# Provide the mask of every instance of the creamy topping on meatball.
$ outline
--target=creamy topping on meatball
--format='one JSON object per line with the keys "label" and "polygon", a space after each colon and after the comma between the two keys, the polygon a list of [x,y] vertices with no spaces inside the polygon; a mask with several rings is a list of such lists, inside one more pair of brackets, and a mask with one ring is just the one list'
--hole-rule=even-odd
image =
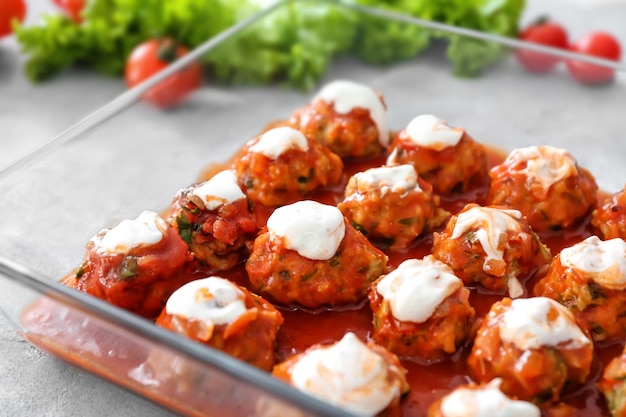
{"label": "creamy topping on meatball", "polygon": [[591,236],[583,241],[561,251],[559,255],[561,264],[567,268],[574,268],[584,273],[589,276],[597,283],[606,288],[617,290],[622,290],[626,288],[626,242],[619,238],[603,241],[596,236]]}
{"label": "creamy topping on meatball", "polygon": [[166,304],[166,313],[172,315],[211,322],[214,326],[231,323],[241,316],[246,310],[244,302],[244,293],[236,286],[226,279],[214,276],[193,281],[182,286],[171,295]]}
{"label": "creamy topping on meatball", "polygon": [[540,409],[535,405],[529,402],[510,399],[499,389],[501,381],[498,377],[483,387],[471,388],[458,388],[444,398],[441,403],[441,411],[444,417],[539,417],[541,413]]}
{"label": "creamy topping on meatball", "polygon": [[500,337],[504,342],[513,344],[523,350],[538,349],[544,346],[552,347],[563,344],[573,348],[578,348],[592,343],[576,323],[572,314],[568,309],[552,299],[545,297],[533,297],[533,298],[513,300],[510,306],[504,313],[499,323]]}
{"label": "creamy topping on meatball", "polygon": [[276,159],[285,152],[291,149],[295,149],[303,151],[308,151],[308,143],[306,138],[303,133],[290,127],[279,127],[270,130],[261,135],[261,136],[257,142],[249,148],[250,151],[256,153],[261,153],[271,159]]}
{"label": "creamy topping on meatball", "polygon": [[531,185],[539,185],[547,192],[551,185],[570,176],[576,176],[578,173],[576,161],[570,153],[563,149],[557,148],[550,146],[534,146],[530,147],[515,149],[507,157],[504,164],[517,167],[514,171],[526,174]]}
{"label": "creamy topping on meatball", "polygon": [[360,416],[373,416],[385,409],[400,392],[400,388],[388,380],[388,366],[384,358],[371,350],[352,333],[347,333],[340,341],[335,344],[306,352],[296,363],[292,369],[292,381],[295,387],[312,395]]}
{"label": "creamy topping on meatball", "polygon": [[236,175],[232,171],[226,170],[220,172],[207,181],[201,184],[197,187],[193,189],[192,194],[199,198],[207,210],[213,210],[224,204],[232,203],[240,199],[245,198],[245,196],[238,184]]}
{"label": "creamy topping on meatball", "polygon": [[358,173],[354,175],[358,192],[363,193],[375,191],[379,191],[385,195],[388,191],[399,193],[412,190],[421,191],[417,181],[418,177],[413,165],[406,164],[390,167],[381,167],[369,169],[363,172]]}
{"label": "creamy topping on meatball", "polygon": [[301,256],[314,260],[328,260],[334,256],[345,235],[345,224],[343,215],[338,208],[309,200],[304,200],[285,206],[277,208],[268,219],[267,227],[271,237],[282,237],[287,248],[298,252]]}
{"label": "creamy topping on meatball", "polygon": [[[511,209],[501,209],[477,206],[458,214],[451,238],[456,239],[460,237],[464,234],[471,231],[482,247],[486,255],[483,266],[483,270],[488,274],[491,270],[491,261],[499,261],[503,262],[504,247],[503,243],[506,243],[506,235],[508,231],[520,231],[521,227],[519,221],[522,217],[521,212]],[[521,295],[522,288],[518,280],[514,277],[510,277],[509,281],[509,292],[512,297],[516,297]]]}
{"label": "creamy topping on meatball", "polygon": [[457,127],[453,128],[446,124],[444,120],[440,119],[435,116],[426,114],[415,117],[406,127],[406,134],[417,145],[439,151],[448,147],[456,146],[464,135],[464,129]]}
{"label": "creamy topping on meatball", "polygon": [[356,108],[369,109],[370,117],[377,127],[379,134],[379,141],[383,147],[387,147],[389,143],[389,130],[386,117],[386,110],[384,105],[380,98],[373,89],[365,85],[349,81],[339,80],[330,83],[323,87],[313,99],[313,103],[319,100],[332,104],[335,111],[340,114],[347,114]]}
{"label": "creamy topping on meatball", "polygon": [[422,260],[410,259],[403,262],[393,271],[385,276],[378,282],[376,289],[390,305],[393,316],[399,320],[422,323],[429,319],[439,305],[449,296],[462,286],[462,282],[447,265],[429,255]]}
{"label": "creamy topping on meatball", "polygon": [[126,254],[133,248],[140,246],[146,246],[153,245],[161,241],[164,236],[164,232],[167,228],[167,224],[156,212],[148,211],[144,211],[135,220],[124,220],[117,226],[109,230],[104,231],[105,233],[97,244],[98,248],[105,252],[116,254]]}

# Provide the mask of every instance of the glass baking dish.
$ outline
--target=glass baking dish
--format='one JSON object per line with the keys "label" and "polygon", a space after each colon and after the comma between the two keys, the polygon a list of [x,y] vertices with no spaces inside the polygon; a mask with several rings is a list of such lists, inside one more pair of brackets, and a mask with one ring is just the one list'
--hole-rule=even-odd
{"label": "glass baking dish", "polygon": [[[270,122],[284,118],[309,101],[311,93],[277,87],[228,87],[207,83],[180,108],[162,113],[138,100],[145,91],[191,61],[244,37],[248,26],[269,24],[278,13],[290,13],[291,1],[275,4],[210,40],[156,76],[112,101],[23,159],[0,172],[0,308],[22,338],[173,411],[187,415],[246,416],[250,415],[347,416],[346,412],[301,393],[261,371],[211,349],[156,327],[149,321],[61,285],[58,281],[81,262],[87,241],[102,228],[112,226],[145,210],[163,210],[178,190],[195,182],[203,168],[224,161]],[[624,65],[500,37],[344,3],[328,1],[348,13],[380,19],[379,23],[426,32],[444,32],[491,49],[525,48],[564,58],[576,58],[617,70],[615,80],[610,86],[590,87],[577,84],[567,76],[563,68],[542,76],[526,73],[510,54],[486,70],[481,78],[456,78],[444,56],[444,45],[436,42],[426,53],[393,66],[371,66],[348,57],[337,60],[322,80],[349,79],[369,85],[384,94],[391,128],[401,129],[416,115],[430,112],[468,130],[476,140],[506,152],[518,147],[542,144],[566,148],[595,175],[600,188],[610,193],[620,190],[626,181],[626,168],[621,157],[626,151],[621,116],[626,106]],[[144,368],[145,361],[155,357],[173,364],[175,378],[156,377]]]}

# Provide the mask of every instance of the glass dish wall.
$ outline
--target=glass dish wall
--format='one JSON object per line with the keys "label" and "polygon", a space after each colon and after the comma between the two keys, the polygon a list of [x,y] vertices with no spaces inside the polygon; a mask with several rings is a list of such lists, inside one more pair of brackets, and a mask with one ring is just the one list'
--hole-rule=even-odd
{"label": "glass dish wall", "polygon": [[[110,227],[145,210],[164,210],[178,190],[195,182],[202,168],[229,160],[235,151],[271,122],[288,117],[292,111],[305,105],[313,94],[279,87],[225,87],[209,82],[181,107],[164,113],[136,100],[150,83],[129,92],[25,160],[0,174],[0,274],[0,305],[19,333],[27,340],[46,349],[169,408],[190,415],[342,415],[346,413],[301,394],[262,373],[221,354],[165,332],[142,319],[61,286],[56,282],[81,262],[86,242],[102,228]],[[416,114],[431,113],[466,129],[478,141],[506,151],[532,145],[552,145],[568,149],[596,178],[601,188],[609,193],[620,190],[626,182],[621,114],[626,107],[626,79],[621,72],[611,85],[596,88],[580,85],[568,78],[563,69],[541,76],[527,74],[509,54],[477,78],[456,78],[445,56],[445,45],[437,42],[417,57],[389,67],[370,66],[350,57],[338,59],[321,82],[345,78],[369,85],[384,94],[391,128],[402,129]],[[141,365],[152,356],[175,357],[176,378],[156,381]],[[491,48],[534,47],[463,32],[456,36]],[[397,17],[418,34],[453,29]],[[40,305],[55,315],[46,328],[39,325],[41,317],[32,316],[32,305]],[[276,13],[289,13],[289,5],[276,7],[251,25],[268,24]],[[237,28],[214,42],[233,42],[246,34],[245,29]],[[215,53],[209,44],[196,50],[196,55]],[[116,359],[137,355],[117,367]],[[397,24],[390,15],[384,24]],[[358,15],[365,10],[350,10]],[[220,380],[218,389],[211,383]]]}

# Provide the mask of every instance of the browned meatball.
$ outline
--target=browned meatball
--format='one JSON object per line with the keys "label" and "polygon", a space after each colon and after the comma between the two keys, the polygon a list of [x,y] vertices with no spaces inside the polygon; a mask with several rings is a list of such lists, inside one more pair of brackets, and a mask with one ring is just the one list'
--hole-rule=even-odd
{"label": "browned meatball", "polygon": [[613,417],[626,417],[626,348],[622,354],[614,358],[604,369],[603,374],[598,383],[597,386],[604,396],[610,412]]}
{"label": "browned meatball", "polygon": [[225,352],[239,359],[265,370],[271,370],[274,364],[274,350],[277,332],[284,320],[276,308],[262,298],[223,278],[213,276],[193,281],[184,285],[171,295],[156,322],[157,325]]}
{"label": "browned meatball", "polygon": [[492,168],[489,174],[492,180],[486,204],[495,205],[502,205],[519,210],[524,214],[535,231],[566,228],[577,223],[596,206],[598,188],[594,178],[586,169],[579,167],[573,156],[565,150],[548,146],[540,146],[517,149],[511,152],[503,163]]}
{"label": "browned meatball", "polygon": [[377,246],[394,249],[404,249],[422,233],[440,225],[450,214],[439,207],[439,197],[432,195],[432,187],[427,183],[419,179],[413,165],[401,165],[393,167],[382,167],[370,169],[356,174],[349,179],[345,192],[345,199],[337,206],[351,222],[354,227],[361,231]]}
{"label": "browned meatball", "polygon": [[382,277],[373,284],[369,294],[370,305],[374,315],[374,329],[372,337],[379,344],[394,353],[403,356],[416,356],[428,359],[440,359],[455,352],[468,339],[474,320],[475,312],[469,303],[469,291],[448,266],[429,255],[422,260],[412,259],[404,261],[397,269]]}
{"label": "browned meatball", "polygon": [[301,131],[308,137],[312,138],[327,146],[342,158],[355,157],[370,157],[378,155],[388,146],[389,134],[386,117],[386,107],[382,97],[369,87],[349,81],[335,81],[327,85],[319,92],[308,106],[293,113],[288,123]]}
{"label": "browned meatball", "polygon": [[588,329],[595,340],[613,339],[626,337],[626,242],[619,238],[603,241],[596,236],[591,236],[583,241],[562,250],[554,259],[546,275],[534,288],[535,295],[549,297],[561,303],[572,311],[582,327]]}
{"label": "browned meatball", "polygon": [[312,201],[302,201],[276,209],[267,221],[267,230],[255,240],[253,250],[245,267],[254,291],[267,295],[277,302],[284,304],[296,303],[309,308],[315,308],[324,305],[339,305],[357,302],[366,296],[369,285],[387,270],[387,256],[377,249],[359,232],[354,229],[336,207],[325,205]]}
{"label": "browned meatball", "polygon": [[499,293],[507,292],[512,297],[520,297],[524,291],[521,283],[542,268],[547,267],[552,258],[549,250],[532,230],[519,211],[500,207],[482,207],[475,204],[468,204],[465,208],[451,218],[443,232],[434,234],[433,256],[451,267],[455,274],[467,284],[477,283],[489,290]]}
{"label": "browned meatball", "polygon": [[277,206],[294,202],[317,188],[338,183],[342,177],[343,165],[341,159],[327,148],[314,140],[308,139],[300,132],[292,128],[283,126],[268,131],[246,144],[242,154],[234,162],[233,166],[237,176],[246,188],[247,194],[252,201],[268,206]]}
{"label": "browned meatball", "polygon": [[570,311],[552,299],[543,297],[511,300],[507,298],[495,303],[479,328],[468,362],[470,372],[476,382],[488,382],[495,378],[502,378],[501,390],[506,394],[538,404],[551,401],[558,401],[563,391],[583,384],[589,375],[594,355],[593,343],[578,325]]}
{"label": "browned meatball", "polygon": [[246,259],[257,234],[257,225],[256,218],[250,210],[248,198],[239,186],[236,177],[232,171],[222,171],[207,181],[200,183],[179,191],[170,207],[168,219],[188,245],[196,260],[218,270],[224,270],[229,269]]}
{"label": "browned meatball", "polygon": [[483,416],[496,417],[541,417],[541,411],[537,406],[529,402],[517,400],[507,397],[500,389],[501,379],[497,378],[488,383],[479,385],[475,384],[470,384],[458,386],[451,392],[431,405],[428,409],[427,417],[479,417]]}
{"label": "browned meatball", "polygon": [[64,280],[67,284],[118,306],[145,317],[152,318],[159,314],[168,296],[188,279],[182,272],[186,263],[191,260],[186,243],[181,239],[176,230],[155,212],[145,211],[136,219],[122,221],[117,227],[103,230],[88,242],[86,258],[75,272],[74,277]]}
{"label": "browned meatball", "polygon": [[356,415],[395,417],[401,416],[400,397],[410,389],[404,375],[406,371],[400,363],[397,357],[380,346],[372,343],[363,343],[352,333],[347,333],[340,341],[329,345],[320,344],[312,346],[302,353],[293,356],[274,367],[273,375],[302,391]]}
{"label": "browned meatball", "polygon": [[474,183],[487,181],[488,161],[484,146],[476,142],[461,128],[451,128],[443,120],[431,115],[420,115],[412,120],[407,126],[395,136],[390,147],[390,154],[387,160],[387,165],[408,164],[414,165],[420,177],[431,183],[435,192],[443,194],[448,194],[465,191]]}
{"label": "browned meatball", "polygon": [[614,194],[603,202],[602,206],[594,210],[591,221],[592,225],[599,229],[604,239],[608,239],[617,238],[626,239],[626,185],[623,190]]}

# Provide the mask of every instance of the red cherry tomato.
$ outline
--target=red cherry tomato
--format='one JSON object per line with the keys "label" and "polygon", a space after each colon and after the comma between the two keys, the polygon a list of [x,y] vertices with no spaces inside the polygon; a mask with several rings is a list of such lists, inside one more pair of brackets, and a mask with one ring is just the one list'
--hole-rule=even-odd
{"label": "red cherry tomato", "polygon": [[53,0],[56,5],[64,11],[65,11],[70,18],[79,24],[82,20],[82,12],[86,4],[86,0]]}
{"label": "red cherry tomato", "polygon": [[[621,49],[619,41],[609,33],[601,32],[594,32],[585,36],[569,47],[571,51],[617,61],[621,58]],[[609,68],[576,60],[567,60],[567,67],[571,76],[580,82],[586,84],[601,84],[606,83],[612,80],[614,76],[614,70]]]}
{"label": "red cherry tomato", "polygon": [[18,20],[20,23],[24,20],[26,13],[26,5],[24,0],[0,0],[0,37],[8,35],[12,33],[12,23],[14,19]]}
{"label": "red cherry tomato", "polygon": [[[529,42],[541,44],[547,46],[565,49],[568,47],[568,37],[566,32],[560,24],[553,22],[544,20],[540,20],[526,28],[519,36],[519,39]],[[517,58],[521,65],[529,71],[540,73],[551,71],[557,65],[560,60],[558,57],[539,52],[523,49],[517,49],[515,53]]]}
{"label": "red cherry tomato", "polygon": [[[125,79],[128,86],[133,87],[166,67],[177,58],[189,53],[185,47],[178,45],[170,39],[152,39],[142,43],[133,50],[127,60],[125,70]],[[177,105],[200,86],[202,79],[201,65],[196,62],[167,78],[144,94],[143,99],[160,108],[169,108]]]}

